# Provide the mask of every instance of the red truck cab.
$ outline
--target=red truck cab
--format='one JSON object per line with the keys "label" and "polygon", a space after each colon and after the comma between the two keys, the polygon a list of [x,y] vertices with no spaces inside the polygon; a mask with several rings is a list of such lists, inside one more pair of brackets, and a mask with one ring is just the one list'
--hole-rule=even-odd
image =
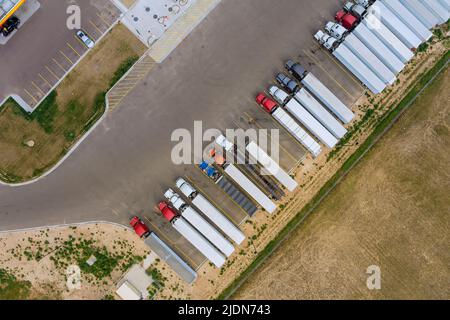
{"label": "red truck cab", "polygon": [[258,104],[264,108],[267,112],[271,114],[273,112],[274,112],[277,107],[277,103],[273,100],[269,98],[263,93],[259,93],[255,99]]}
{"label": "red truck cab", "polygon": [[169,203],[162,201],[164,202],[160,202],[158,206],[163,216],[170,222],[177,216],[176,212],[167,204]]}
{"label": "red truck cab", "polygon": [[353,30],[351,29],[355,28],[358,23],[358,19],[354,16],[352,14],[348,13],[343,10],[339,10],[341,11],[338,11],[335,17],[335,20],[348,30]]}
{"label": "red truck cab", "polygon": [[140,238],[144,238],[148,236],[150,234],[150,230],[149,229],[145,224],[139,217],[136,216],[131,219],[130,224],[133,228],[136,233]]}

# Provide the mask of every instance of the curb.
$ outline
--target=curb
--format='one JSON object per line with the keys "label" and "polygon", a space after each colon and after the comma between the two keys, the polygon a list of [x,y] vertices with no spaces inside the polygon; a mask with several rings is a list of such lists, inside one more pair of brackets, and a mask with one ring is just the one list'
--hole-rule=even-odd
{"label": "curb", "polygon": [[133,230],[129,227],[118,223],[100,220],[98,221],[89,221],[76,223],[66,224],[61,224],[44,226],[27,228],[17,229],[8,230],[0,231],[0,235],[11,233],[15,233],[31,231],[39,231],[47,229],[57,229],[70,227],[77,226],[91,225],[100,224],[112,225],[118,227],[124,228],[128,230],[128,231],[132,231]]}

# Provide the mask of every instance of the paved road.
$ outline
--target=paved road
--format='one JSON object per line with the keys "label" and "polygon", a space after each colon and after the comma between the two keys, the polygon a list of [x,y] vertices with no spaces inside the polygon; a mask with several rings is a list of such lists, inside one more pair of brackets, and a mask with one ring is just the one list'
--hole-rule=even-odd
{"label": "paved road", "polygon": [[41,7],[20,29],[6,45],[0,46],[0,55],[2,59],[0,65],[0,102],[11,94],[17,94],[34,107],[36,104],[79,58],[87,50],[75,37],[75,30],[69,30],[65,24],[68,17],[66,13],[67,7],[72,4],[80,5],[82,28],[94,39],[99,38],[115,20],[120,13],[109,0],[79,0],[75,2],[71,0],[39,0]]}
{"label": "paved road", "polygon": [[253,98],[257,91],[265,89],[277,71],[281,70],[283,61],[299,54],[302,48],[308,48],[313,44],[312,35],[337,9],[337,1],[281,0],[225,0],[217,7],[172,54],[164,63],[156,68],[123,102],[120,108],[108,116],[105,120],[62,166],[40,182],[27,186],[15,188],[0,186],[0,230],[93,220],[107,220],[126,224],[130,215],[136,212],[151,215],[155,202],[161,199],[163,190],[173,184],[173,180],[182,173],[188,175],[192,167],[176,167],[170,163],[171,142],[169,137],[175,128],[192,129],[194,120],[204,120],[204,127],[235,128],[233,122],[245,112],[256,109]]}

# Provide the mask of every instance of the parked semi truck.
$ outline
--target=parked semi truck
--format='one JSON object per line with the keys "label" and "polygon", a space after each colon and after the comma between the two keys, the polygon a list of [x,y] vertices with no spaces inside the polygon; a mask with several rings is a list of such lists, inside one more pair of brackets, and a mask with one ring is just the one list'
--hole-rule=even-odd
{"label": "parked semi truck", "polygon": [[295,95],[295,99],[305,107],[322,125],[326,128],[338,139],[343,138],[348,131],[324,108],[305,88],[301,88]]}
{"label": "parked semi truck", "polygon": [[275,86],[270,86],[269,91],[270,95],[281,105],[285,107],[294,117],[316,137],[329,148],[333,148],[337,144],[338,140],[318,121],[300,104],[297,100],[292,98],[285,92],[281,89]]}
{"label": "parked semi truck", "polygon": [[[266,194],[265,194],[248,178],[233,164],[225,161],[222,163],[218,162],[216,158],[216,163],[221,166],[226,174],[232,179],[251,197],[259,204],[269,213],[273,213],[276,209],[276,205],[269,198]],[[227,140],[225,136],[221,135],[214,141],[228,152],[233,148],[234,144]]]}
{"label": "parked semi truck", "polygon": [[[310,72],[306,72],[300,80],[303,85],[312,93],[330,110],[344,123],[347,124],[353,120],[354,115],[350,109],[346,107],[344,103],[338,98],[316,77]],[[286,67],[288,71],[293,72],[288,66],[286,63]],[[299,65],[297,62],[293,65]]]}
{"label": "parked semi truck", "polygon": [[307,133],[298,125],[286,111],[281,108],[279,108],[275,101],[267,97],[264,93],[261,93],[256,96],[256,101],[266,112],[270,114],[298,141],[311,153],[314,158],[318,156],[322,152],[320,145]]}
{"label": "parked semi truck", "polygon": [[252,157],[258,161],[264,168],[267,172],[273,176],[285,187],[290,191],[294,191],[297,187],[298,183],[293,179],[279,166],[277,162],[272,159],[267,153],[258,146],[255,142],[251,141],[247,146],[246,149]]}
{"label": "parked semi truck", "polygon": [[398,39],[373,13],[368,13],[362,23],[367,27],[400,59],[405,64],[409,62],[414,56],[413,52]]}
{"label": "parked semi truck", "polygon": [[131,227],[132,227],[137,235],[144,240],[144,243],[164,261],[185,281],[190,284],[194,282],[197,277],[197,273],[176,253],[155,234],[152,232],[150,230],[144,222],[138,217],[134,216],[130,222]]}
{"label": "parked semi truck", "polygon": [[160,202],[158,206],[161,212],[165,219],[169,221],[178,232],[212,263],[218,268],[222,267],[226,260],[226,258],[205,238],[192,226],[182,217],[177,214],[173,208],[171,208],[167,202]]}
{"label": "parked semi truck", "polygon": [[379,60],[373,52],[361,41],[353,34],[349,34],[345,39],[343,43],[347,48],[351,50],[353,54],[357,56],[375,75],[387,85],[390,85],[394,83],[396,79],[396,77],[383,62]]}
{"label": "parked semi truck", "polygon": [[179,190],[187,197],[192,201],[192,204],[196,206],[200,211],[204,213],[206,217],[214,223],[223,233],[237,244],[241,244],[246,238],[242,231],[236,226],[226,217],[200,193],[181,177],[176,180],[176,185]]}
{"label": "parked semi truck", "polygon": [[361,59],[352,52],[344,42],[335,49],[332,53],[334,57],[335,57],[345,66],[372,92],[376,94],[380,93],[386,88],[386,84],[364,63]]}
{"label": "parked semi truck", "polygon": [[[439,24],[439,19],[431,12],[429,10],[424,4],[425,1],[417,0],[400,0],[403,4],[408,9],[429,29],[433,28]],[[428,1],[430,0],[425,0]]]}
{"label": "parked semi truck", "polygon": [[342,40],[349,32],[346,28],[339,24],[330,21],[326,24],[325,29],[330,35],[338,40]]}
{"label": "parked semi truck", "polygon": [[432,36],[432,32],[409,10],[398,0],[378,0],[382,3],[387,7],[391,9],[391,11],[395,13],[398,18],[416,34],[422,42],[428,41]]}
{"label": "parked semi truck", "polygon": [[228,257],[234,252],[234,248],[232,244],[205,219],[196,211],[190,206],[176,193],[172,189],[168,189],[164,195],[164,196],[182,216],[208,240],[217,248]]}
{"label": "parked semi truck", "polygon": [[392,12],[390,8],[386,6],[380,1],[376,1],[372,6],[367,9],[371,12],[376,12],[379,14],[380,20],[397,38],[401,40],[403,44],[412,50],[418,48],[422,42],[420,38],[406,25]]}
{"label": "parked semi truck", "polygon": [[376,55],[389,69],[392,72],[396,75],[404,69],[405,65],[386,45],[376,36],[372,32],[365,24],[361,23],[354,29],[353,34],[370,49],[372,53]]}

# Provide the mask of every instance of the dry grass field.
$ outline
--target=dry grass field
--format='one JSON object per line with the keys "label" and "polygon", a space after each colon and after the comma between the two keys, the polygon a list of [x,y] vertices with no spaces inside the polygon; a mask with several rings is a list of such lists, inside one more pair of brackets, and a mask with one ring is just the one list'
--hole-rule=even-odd
{"label": "dry grass field", "polygon": [[[53,93],[30,116],[22,111],[19,106],[11,101],[0,107],[0,149],[2,153],[0,160],[0,179],[6,182],[15,183],[30,180],[40,175],[54,165],[91,126],[103,113],[105,108],[104,97],[111,84],[118,79],[145,50],[145,46],[122,25],[118,25],[91,51],[63,81]],[[26,145],[31,141],[35,143],[33,147]]]}
{"label": "dry grass field", "polygon": [[[234,295],[234,299],[450,299],[450,187],[450,89],[450,72],[448,68],[428,89],[332,193],[254,274],[248,280]],[[368,290],[366,286],[367,275],[366,270],[371,265],[378,265],[381,269],[381,290]]]}

